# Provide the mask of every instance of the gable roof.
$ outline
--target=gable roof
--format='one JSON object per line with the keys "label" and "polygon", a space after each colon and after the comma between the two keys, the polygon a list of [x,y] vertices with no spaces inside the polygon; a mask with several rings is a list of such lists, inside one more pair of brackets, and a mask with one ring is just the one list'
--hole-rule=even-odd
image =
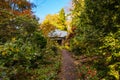
{"label": "gable roof", "polygon": [[68,33],[67,31],[63,31],[58,29],[54,29],[56,30],[52,31],[47,35],[50,37],[66,37]]}

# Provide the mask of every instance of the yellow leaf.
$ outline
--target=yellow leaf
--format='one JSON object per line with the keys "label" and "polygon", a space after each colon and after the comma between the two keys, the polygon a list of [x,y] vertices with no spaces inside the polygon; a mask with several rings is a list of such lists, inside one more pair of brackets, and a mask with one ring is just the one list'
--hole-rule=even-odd
{"label": "yellow leaf", "polygon": [[12,39],[12,42],[15,42],[16,40],[16,38],[14,36]]}
{"label": "yellow leaf", "polygon": [[2,53],[3,56],[7,54],[6,53],[4,50]]}

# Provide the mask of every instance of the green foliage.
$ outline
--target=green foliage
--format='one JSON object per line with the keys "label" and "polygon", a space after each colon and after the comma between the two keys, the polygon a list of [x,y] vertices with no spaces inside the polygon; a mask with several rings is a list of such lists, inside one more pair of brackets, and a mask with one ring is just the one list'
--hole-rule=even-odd
{"label": "green foliage", "polygon": [[65,23],[65,18],[66,20],[65,16],[65,12],[63,8],[62,8],[59,13],[59,16],[62,22]]}
{"label": "green foliage", "polygon": [[109,36],[106,36],[103,40],[103,44],[104,42],[103,46],[100,47],[100,51],[102,55],[104,55],[105,64],[104,62],[102,63],[106,65],[106,68],[108,65],[109,70],[107,74],[110,76],[116,77],[114,78],[118,80],[119,80],[119,71],[120,61],[119,63],[120,58],[119,60],[120,54],[120,45],[119,41],[120,41],[118,33],[120,32],[115,32],[118,34],[115,34],[111,33],[107,35]]}
{"label": "green foliage", "polygon": [[[3,14],[4,15],[0,17],[1,19],[2,17],[1,21],[0,22],[0,39],[2,42],[6,42],[8,40],[13,37],[20,36],[25,36],[29,34],[30,35],[37,29],[38,23],[37,19],[31,18],[33,17],[28,17],[27,15],[21,16],[16,16],[12,14],[10,14],[10,12],[2,10],[1,10]],[[3,19],[3,17],[4,17],[6,18]]]}
{"label": "green foliage", "polygon": [[[0,70],[1,70],[0,77],[4,79],[4,77],[6,77],[10,79],[10,80],[19,78],[20,79],[24,79],[24,76],[26,76],[26,79],[30,77],[31,76],[27,76],[27,75],[30,75],[28,74],[32,75],[33,74],[29,73],[29,70],[32,66],[37,67],[40,62],[38,64],[38,61],[35,61],[33,64],[32,62],[35,58],[39,56],[40,57],[41,57],[41,53],[39,53],[36,51],[34,51],[34,47],[31,46],[33,45],[28,42],[26,42],[24,43],[23,39],[17,39],[19,40],[14,40],[10,42],[8,42],[3,45],[2,45],[1,49],[2,48],[0,52],[1,69]],[[4,76],[2,75],[4,72]]]}
{"label": "green foliage", "polygon": [[34,42],[38,45],[36,46],[42,49],[46,47],[47,41],[42,35],[40,32],[36,32],[32,35],[34,36]]}
{"label": "green foliage", "polygon": [[[60,54],[56,55],[57,51],[57,47],[55,47],[55,50],[52,50],[52,44],[54,47],[53,43],[44,37],[41,31],[38,30],[38,25],[39,27],[38,20],[35,16],[33,16],[31,12],[32,4],[27,1],[27,0],[23,1],[15,0],[8,0],[4,1],[0,2],[0,79],[5,80],[40,80],[55,79],[56,77],[56,75],[60,66]],[[17,6],[16,8],[8,5],[10,4],[7,3],[11,2],[11,1],[13,2],[9,5],[14,4],[18,5]],[[4,2],[4,4],[1,3]],[[18,11],[16,9],[17,7]]]}
{"label": "green foliage", "polygon": [[26,16],[19,16],[15,18],[16,19],[12,21],[15,23],[12,23],[16,26],[14,27],[17,27],[17,31],[24,31],[20,33],[26,34],[24,33],[28,34],[33,33],[36,29],[38,25],[38,23],[37,19],[31,18],[25,15]]}
{"label": "green foliage", "polygon": [[59,13],[60,25],[61,25],[63,30],[66,30],[66,23],[65,25],[66,19],[65,12],[63,8],[62,8]]}
{"label": "green foliage", "polygon": [[72,11],[73,20],[72,25],[73,26],[74,26],[77,28],[75,32],[76,32],[76,35],[71,40],[70,46],[72,51],[73,51],[77,54],[83,54],[91,56],[93,56],[97,55],[102,57],[102,59],[98,59],[93,63],[99,73],[98,75],[99,79],[103,79],[108,80],[110,79],[119,80],[119,71],[120,71],[119,67],[118,67],[120,63],[119,64],[120,58],[119,60],[120,54],[120,37],[119,33],[120,31],[119,26],[120,28],[119,17],[120,13],[119,12],[120,2],[117,0],[98,0],[94,1],[86,0],[73,0],[74,7]]}
{"label": "green foliage", "polygon": [[[11,80],[15,79],[19,80],[23,79],[24,80],[29,80],[50,79],[55,79],[57,75],[57,73],[60,67],[60,55],[58,54],[56,55],[57,51],[56,54],[52,49],[51,43],[52,44],[49,40],[49,44],[47,44],[45,38],[41,36],[41,34],[37,32],[34,35],[33,39],[31,38],[32,39],[25,38],[28,40],[26,40],[23,38],[12,38],[12,40],[7,42],[3,45],[0,45],[0,78],[5,79]],[[42,45],[42,42],[46,42],[44,43]],[[39,46],[40,44],[40,48]],[[56,45],[52,45],[54,46]]]}
{"label": "green foliage", "polygon": [[35,31],[36,27],[37,25],[38,27],[38,21],[34,18],[33,17],[31,10],[33,6],[33,4],[26,0],[22,1],[10,0],[4,1],[6,0],[2,0],[0,3],[0,40],[1,42],[5,42],[11,38],[16,36],[17,35],[18,37],[18,34],[23,33],[21,34],[31,33]]}

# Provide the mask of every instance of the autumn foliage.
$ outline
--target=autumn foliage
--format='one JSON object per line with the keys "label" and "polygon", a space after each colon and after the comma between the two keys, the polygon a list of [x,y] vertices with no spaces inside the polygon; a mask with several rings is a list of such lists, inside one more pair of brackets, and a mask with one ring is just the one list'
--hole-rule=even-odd
{"label": "autumn foliage", "polygon": [[4,10],[8,10],[6,11],[13,13],[11,14],[20,15],[25,15],[26,14],[30,16],[32,13],[31,9],[33,8],[31,7],[35,7],[35,5],[31,3],[26,0],[4,0],[0,1],[0,9]]}
{"label": "autumn foliage", "polygon": [[[33,15],[32,10],[33,6],[34,8],[35,6],[27,0],[0,0],[0,79],[5,80],[39,80],[50,79],[48,78],[54,79],[57,72],[57,70],[59,67],[59,62],[56,60],[52,60],[58,58],[58,56],[57,56],[53,58],[54,54],[55,55],[53,50],[51,48],[52,43],[49,40],[49,44],[51,45],[48,45],[47,39],[43,36],[42,32],[38,30],[39,22],[38,24],[38,19],[37,17]],[[54,67],[49,67],[51,66],[56,66]],[[57,62],[54,62],[55,61]],[[43,71],[44,70],[46,71]]]}

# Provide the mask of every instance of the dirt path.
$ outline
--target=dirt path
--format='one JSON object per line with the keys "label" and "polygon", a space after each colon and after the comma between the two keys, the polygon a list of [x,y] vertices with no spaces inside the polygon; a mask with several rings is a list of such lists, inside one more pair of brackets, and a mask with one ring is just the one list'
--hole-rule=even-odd
{"label": "dirt path", "polygon": [[74,59],[70,56],[70,52],[69,52],[66,50],[62,50],[62,62],[60,75],[60,79],[58,80],[77,80],[77,71],[74,63]]}

